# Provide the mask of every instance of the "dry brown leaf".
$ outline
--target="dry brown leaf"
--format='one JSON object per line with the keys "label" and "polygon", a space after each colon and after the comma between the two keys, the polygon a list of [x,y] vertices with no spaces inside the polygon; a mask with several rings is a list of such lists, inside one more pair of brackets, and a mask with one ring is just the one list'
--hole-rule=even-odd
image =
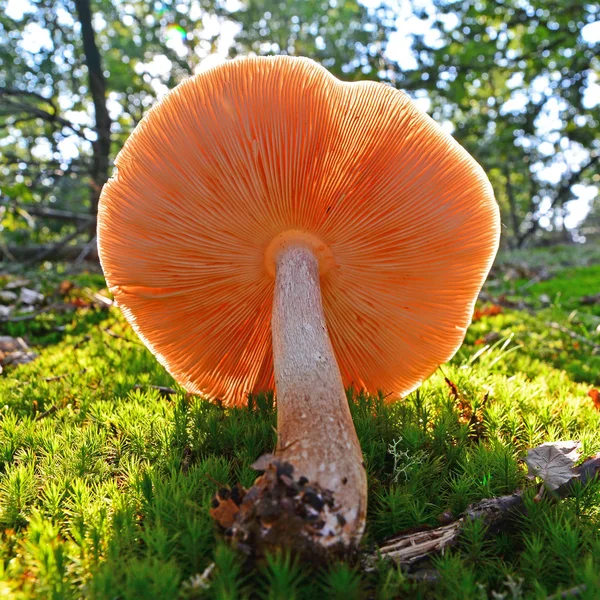
{"label": "dry brown leaf", "polygon": [[210,509],[210,516],[222,527],[226,529],[230,528],[233,524],[236,516],[240,509],[240,508],[233,500],[229,499],[220,502],[218,506]]}
{"label": "dry brown leaf", "polygon": [[74,285],[70,280],[63,280],[59,285],[58,289],[58,293],[63,296],[67,294],[73,289]]}
{"label": "dry brown leaf", "polygon": [[588,395],[592,400],[593,404],[596,409],[600,411],[600,390],[593,388],[588,391]]}
{"label": "dry brown leaf", "polygon": [[459,400],[461,399],[461,395],[456,384],[450,380],[446,377],[444,377],[446,383],[449,387],[450,389],[450,393],[451,397],[455,400]]}
{"label": "dry brown leaf", "polygon": [[573,471],[575,461],[579,458],[581,442],[575,441],[557,441],[543,444],[528,451],[525,461],[528,467],[528,476],[531,480],[536,477],[541,478],[548,489],[553,491],[580,475]]}
{"label": "dry brown leaf", "polygon": [[474,322],[481,320],[484,316],[495,316],[503,312],[502,306],[496,304],[492,304],[476,310],[475,309],[472,320]]}
{"label": "dry brown leaf", "polygon": [[446,383],[450,389],[450,395],[455,401],[457,410],[459,411],[459,423],[468,425],[470,430],[470,437],[477,439],[483,435],[483,405],[487,402],[488,394],[486,393],[482,400],[481,407],[474,410],[471,402],[465,398],[463,393],[459,390],[457,385],[446,377],[444,377]]}

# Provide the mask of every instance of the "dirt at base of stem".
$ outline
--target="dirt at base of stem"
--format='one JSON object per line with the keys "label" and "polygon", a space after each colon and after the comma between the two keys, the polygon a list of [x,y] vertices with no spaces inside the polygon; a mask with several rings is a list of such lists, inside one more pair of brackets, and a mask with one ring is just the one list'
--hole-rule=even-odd
{"label": "dirt at base of stem", "polygon": [[232,488],[221,488],[213,498],[210,513],[224,537],[241,552],[249,557],[258,559],[278,549],[288,549],[296,554],[300,554],[305,561],[318,563],[341,558],[350,558],[356,554],[356,549],[343,543],[340,536],[346,523],[344,517],[338,512],[333,493],[301,476],[295,477],[294,468],[290,463],[278,461],[268,454],[258,460],[254,467],[264,472],[248,490],[238,484]]}

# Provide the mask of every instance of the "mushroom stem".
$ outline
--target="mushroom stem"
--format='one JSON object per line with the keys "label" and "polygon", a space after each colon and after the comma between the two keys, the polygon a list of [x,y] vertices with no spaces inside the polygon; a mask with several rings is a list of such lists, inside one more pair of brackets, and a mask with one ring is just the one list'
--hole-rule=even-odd
{"label": "mushroom stem", "polygon": [[318,260],[311,250],[301,245],[294,245],[281,251],[276,260],[276,279],[272,319],[273,351],[277,404],[278,458],[293,465],[295,478],[302,476],[332,493],[335,504],[316,542],[323,546],[342,545],[348,548],[356,546],[364,530],[367,501],[367,483],[361,448],[354,428],[340,372],[328,333],[321,297]]}

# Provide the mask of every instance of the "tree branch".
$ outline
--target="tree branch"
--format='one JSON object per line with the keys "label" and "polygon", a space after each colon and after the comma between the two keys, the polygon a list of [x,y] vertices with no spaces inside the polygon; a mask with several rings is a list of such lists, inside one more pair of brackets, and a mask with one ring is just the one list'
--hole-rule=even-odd
{"label": "tree branch", "polygon": [[[53,244],[41,247],[36,253],[30,256],[14,267],[20,270],[25,266],[47,259],[48,257],[56,255],[72,241],[90,227],[89,221],[84,221],[77,226],[75,231]],[[10,253],[18,259],[19,252],[18,248],[9,248]],[[14,270],[9,268],[8,270]]]}
{"label": "tree branch", "polygon": [[[70,262],[76,260],[86,248],[87,244],[65,245],[59,248],[51,244],[39,244],[27,246],[19,245],[12,245],[3,247],[0,239],[0,265],[5,257],[6,262],[13,262],[17,261],[15,267],[21,268],[24,263],[19,261],[28,261],[35,262],[39,260],[62,261]],[[98,257],[96,246],[91,248],[85,259],[91,261],[96,261]],[[43,259],[34,258],[43,254]]]}
{"label": "tree branch", "polygon": [[[7,124],[14,125],[19,121],[23,122],[33,120],[39,118],[51,123],[55,123],[69,129],[79,137],[87,141],[89,141],[81,129],[63,117],[58,114],[58,109],[53,100],[45,97],[38,93],[34,92],[18,90],[13,88],[0,88],[0,103],[12,110],[16,113],[20,111],[33,116],[30,117],[16,118],[15,122]],[[52,112],[43,109],[30,103],[18,100],[19,96],[24,96],[36,99],[51,106]],[[11,99],[16,98],[17,102]],[[7,125],[6,121],[3,126]]]}
{"label": "tree branch", "polygon": [[[563,205],[568,199],[571,193],[571,188],[578,183],[578,182],[589,168],[600,162],[600,153],[590,153],[590,157],[588,161],[582,165],[578,171],[574,171],[570,175],[558,188],[552,200],[549,210],[553,209],[558,205]],[[522,235],[520,239],[520,245],[537,230],[539,229],[539,218],[537,219],[532,219],[530,227]]]}
{"label": "tree branch", "polygon": [[[436,528],[422,528],[401,533],[385,541],[379,548],[376,554],[366,557],[367,568],[371,568],[379,557],[394,561],[408,571],[415,569],[417,565],[457,543],[465,522],[481,518],[489,530],[497,530],[510,519],[526,510],[522,489],[510,495],[483,500],[469,507],[461,517],[455,521]],[[558,498],[570,497],[573,493],[574,480],[583,485],[600,474],[600,452],[597,455],[587,460],[573,470],[575,477],[554,491]]]}
{"label": "tree branch", "polygon": [[14,206],[25,209],[28,214],[39,217],[67,221],[84,221],[88,222],[96,220],[94,216],[86,213],[74,212],[50,208],[42,207],[31,205],[19,205],[15,204]]}

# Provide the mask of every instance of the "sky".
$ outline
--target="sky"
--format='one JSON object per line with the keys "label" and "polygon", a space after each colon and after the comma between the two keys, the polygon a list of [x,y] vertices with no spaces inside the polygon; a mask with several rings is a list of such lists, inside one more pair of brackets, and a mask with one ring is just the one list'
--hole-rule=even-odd
{"label": "sky", "polygon": [[[421,19],[413,16],[410,3],[399,0],[388,0],[387,4],[394,8],[397,15],[396,30],[390,37],[386,52],[389,59],[398,63],[403,70],[411,70],[417,66],[412,52],[411,37],[404,32],[425,36],[426,44],[436,44],[437,34],[432,27],[434,11],[431,0],[414,0],[417,7],[428,9],[429,19]],[[212,15],[202,14],[197,4],[198,14],[190,15],[192,19],[202,18],[204,37],[220,34],[216,51],[203,58],[196,72],[208,69],[226,60],[229,49],[238,30],[238,26],[234,23]],[[598,194],[598,187],[578,185],[572,189],[577,199],[566,204],[568,213],[564,224],[569,228],[574,228],[584,219],[593,200]],[[564,149],[557,164],[539,170],[539,177],[556,185],[566,172],[586,159],[587,153],[571,149]],[[159,98],[169,90],[161,80],[171,70],[171,62],[165,55],[158,55],[150,62],[137,67],[139,72],[145,72],[153,77],[152,85]],[[34,25],[28,28],[22,40],[23,47],[32,52],[52,46],[49,31]],[[165,31],[168,45],[182,57],[189,51],[184,43],[186,32],[180,28],[173,26]],[[537,124],[540,131],[549,135],[558,120],[559,104],[551,101]],[[584,96],[584,105],[591,107],[600,103],[600,82],[593,73]],[[6,12],[9,17],[20,18],[24,12],[36,9],[29,0],[9,0]],[[529,99],[519,88],[519,81],[515,80],[512,99],[503,107],[505,111],[520,110]],[[584,40],[591,43],[600,41],[600,21],[586,25],[580,32]],[[65,159],[77,157],[79,140],[67,138],[60,143],[59,148]],[[89,125],[90,115],[70,111],[64,116],[73,122],[83,125]],[[111,117],[116,118],[121,111],[117,98],[109,98],[108,105]],[[429,101],[425,96],[414,100],[424,112],[429,109]],[[550,154],[555,151],[551,140],[540,145],[539,150]],[[446,27],[451,28],[457,24],[457,18],[453,15],[448,15],[444,18]],[[540,93],[548,84],[547,78],[541,77],[534,83]],[[226,8],[231,11],[240,6],[238,0],[227,0]],[[369,8],[380,6],[380,0],[361,0]],[[549,201],[542,201],[540,208],[542,215],[549,207]],[[40,158],[50,150],[42,145],[38,150]],[[58,17],[66,22],[73,19],[67,12]],[[543,216],[540,223],[544,227],[550,226],[550,220]],[[444,123],[444,127],[451,133],[451,123]]]}

